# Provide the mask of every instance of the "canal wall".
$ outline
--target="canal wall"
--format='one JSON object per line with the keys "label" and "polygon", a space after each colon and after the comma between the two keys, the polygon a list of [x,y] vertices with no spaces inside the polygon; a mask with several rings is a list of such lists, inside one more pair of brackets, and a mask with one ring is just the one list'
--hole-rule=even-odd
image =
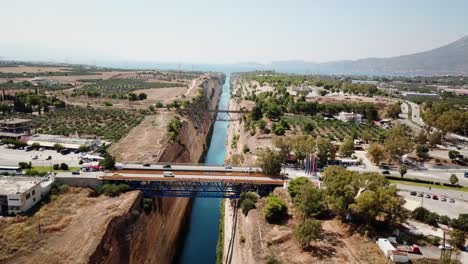
{"label": "canal wall", "polygon": [[[134,207],[126,215],[112,220],[101,243],[92,257],[90,263],[172,263],[182,236],[187,219],[190,214],[191,202],[189,198],[166,198],[144,199],[140,194],[134,203]],[[205,117],[198,120],[193,120],[189,117],[183,117],[182,126],[176,139],[169,143],[160,156],[159,162],[195,163],[200,161],[207,148],[211,128],[213,124],[213,119]],[[225,80],[225,75],[216,75],[205,80],[201,85],[206,99],[201,102],[207,108],[213,109],[217,107],[221,91],[221,87]],[[150,203],[153,210],[146,212],[142,209],[142,203]]]}

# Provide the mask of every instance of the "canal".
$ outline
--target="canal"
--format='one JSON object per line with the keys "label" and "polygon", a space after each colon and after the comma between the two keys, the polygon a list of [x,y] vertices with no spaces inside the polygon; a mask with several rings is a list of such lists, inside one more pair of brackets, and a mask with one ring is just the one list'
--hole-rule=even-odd
{"label": "canal", "polygon": [[[179,260],[179,264],[195,264],[200,263],[205,264],[215,263],[216,257],[216,247],[218,236],[219,212],[221,199],[217,198],[197,198],[193,200],[191,215],[188,224],[188,228]],[[224,121],[216,121],[214,125],[210,144],[205,159],[206,164],[214,165],[215,164],[220,165],[224,164],[225,152],[225,147],[227,136],[228,122]],[[226,73],[226,80],[223,86],[218,107],[220,109],[228,109],[230,94],[230,76]]]}

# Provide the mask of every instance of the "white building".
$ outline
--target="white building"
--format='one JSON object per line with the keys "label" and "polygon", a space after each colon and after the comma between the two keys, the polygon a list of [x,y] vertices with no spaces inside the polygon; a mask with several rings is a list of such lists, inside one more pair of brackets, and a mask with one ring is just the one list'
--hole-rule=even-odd
{"label": "white building", "polygon": [[358,124],[361,124],[362,122],[362,116],[363,115],[359,114],[344,112],[340,112],[338,116],[334,117],[337,119],[346,122],[354,122]]}
{"label": "white building", "polygon": [[50,190],[53,182],[53,178],[16,177],[11,177],[5,176],[0,178],[0,215],[14,215],[28,211],[30,209],[40,201],[43,196],[47,194]]}
{"label": "white building", "polygon": [[27,142],[28,145],[31,145],[35,143],[39,144],[42,147],[53,148],[55,144],[59,144],[63,145],[63,147],[67,149],[71,149],[75,150],[80,148],[80,146],[85,146],[91,148],[89,149],[94,149],[103,143],[98,139],[90,139],[76,138],[54,135],[38,134],[29,138]]}

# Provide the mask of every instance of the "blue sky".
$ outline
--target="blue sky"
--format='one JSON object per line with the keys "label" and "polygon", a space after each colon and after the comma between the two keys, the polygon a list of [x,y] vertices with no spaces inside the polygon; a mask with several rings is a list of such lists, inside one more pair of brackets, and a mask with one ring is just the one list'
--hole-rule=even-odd
{"label": "blue sky", "polygon": [[360,0],[347,1],[295,0],[284,1],[268,0],[199,0],[195,1],[155,0],[112,1],[108,0],[14,0],[0,0],[0,56],[7,58],[52,60],[101,60],[176,61],[194,63],[266,62],[282,60],[326,61],[370,57],[386,57],[422,51],[446,44],[468,34],[468,1],[458,0],[442,1],[424,0]]}

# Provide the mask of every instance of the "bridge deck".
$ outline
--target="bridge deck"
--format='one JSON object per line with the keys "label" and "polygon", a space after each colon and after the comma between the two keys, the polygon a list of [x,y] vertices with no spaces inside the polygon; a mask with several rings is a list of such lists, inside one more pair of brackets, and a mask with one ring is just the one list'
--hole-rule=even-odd
{"label": "bridge deck", "polygon": [[206,173],[194,172],[193,174],[188,172],[177,172],[174,177],[165,177],[161,174],[156,174],[155,171],[137,171],[133,172],[127,171],[113,171],[99,177],[103,180],[130,181],[143,181],[152,182],[156,181],[161,182],[174,182],[178,181],[193,182],[210,182],[233,183],[244,183],[264,185],[274,185],[281,186],[284,184],[284,180],[280,178],[276,178],[258,174],[256,175],[252,175],[237,173],[219,173],[215,174],[211,173]]}

